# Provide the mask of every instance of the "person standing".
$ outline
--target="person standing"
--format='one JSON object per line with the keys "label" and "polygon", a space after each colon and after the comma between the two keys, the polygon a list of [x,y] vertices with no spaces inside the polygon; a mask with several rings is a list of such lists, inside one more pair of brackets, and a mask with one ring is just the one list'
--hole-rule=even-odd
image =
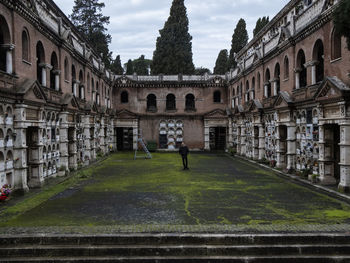
{"label": "person standing", "polygon": [[184,166],[183,170],[187,170],[189,169],[188,166],[188,160],[187,156],[189,152],[189,150],[185,143],[183,142],[180,147],[179,149],[179,153],[182,157],[183,166]]}

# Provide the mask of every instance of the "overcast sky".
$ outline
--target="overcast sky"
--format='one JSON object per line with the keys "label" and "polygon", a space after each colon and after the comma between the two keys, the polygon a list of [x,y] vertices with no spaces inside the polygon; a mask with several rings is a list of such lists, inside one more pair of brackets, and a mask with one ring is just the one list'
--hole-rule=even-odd
{"label": "overcast sky", "polygon": [[[212,71],[218,54],[221,49],[230,49],[232,34],[237,23],[240,18],[244,18],[247,24],[247,28],[250,39],[257,19],[263,16],[270,16],[270,21],[290,0],[185,0],[189,19],[190,33],[193,37],[192,44],[193,58],[196,67],[207,67]],[[128,59],[133,59],[137,58],[142,54],[151,59],[155,48],[156,40],[159,35],[159,30],[163,28],[165,22],[169,15],[172,0],[103,0],[106,6],[103,10],[104,15],[110,16],[110,23],[107,28],[112,37],[112,42],[109,49],[113,52],[113,57],[120,53],[122,63],[126,63]],[[66,15],[71,14],[74,0],[54,0]]]}

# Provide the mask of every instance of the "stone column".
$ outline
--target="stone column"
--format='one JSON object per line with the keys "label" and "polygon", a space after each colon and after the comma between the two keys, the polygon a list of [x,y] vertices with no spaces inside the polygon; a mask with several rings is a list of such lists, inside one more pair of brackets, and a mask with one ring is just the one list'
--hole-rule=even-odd
{"label": "stone column", "polygon": [[316,68],[318,64],[318,61],[312,61],[308,64],[311,68],[311,85],[315,85],[316,83]]}
{"label": "stone column", "polygon": [[263,159],[265,156],[265,131],[263,125],[259,125],[259,160]]}
{"label": "stone column", "polygon": [[77,87],[79,87],[80,82],[76,80],[73,79],[72,82],[73,80],[73,95],[77,97]]}
{"label": "stone column", "polygon": [[259,129],[256,130],[255,127],[257,127],[257,125],[253,123],[253,128],[252,132],[253,140],[253,158],[254,160],[258,160],[259,158]]}
{"label": "stone column", "polygon": [[53,67],[49,64],[44,63],[40,63],[39,66],[41,68],[42,72],[42,77],[41,82],[42,86],[48,87],[47,86],[47,68],[50,71],[52,68]]}
{"label": "stone column", "polygon": [[60,77],[61,71],[59,70],[54,70],[53,73],[55,77],[55,90],[58,91],[60,90]]}
{"label": "stone column", "polygon": [[233,135],[232,136],[233,131],[232,126],[232,118],[227,119],[229,120],[229,124],[227,125],[229,125],[228,130],[228,143],[229,147],[232,147],[233,145],[232,137]]}
{"label": "stone column", "polygon": [[287,168],[288,170],[295,169],[295,165],[296,147],[296,137],[295,135],[296,131],[296,127],[294,122],[289,122],[289,124],[287,126]]}
{"label": "stone column", "polygon": [[247,139],[246,133],[246,129],[244,125],[245,124],[241,125],[241,148],[240,155],[242,155],[247,156],[246,149],[246,137]]}
{"label": "stone column", "polygon": [[89,164],[92,159],[91,153],[91,149],[90,138],[91,140],[90,133],[90,127],[91,127],[90,123],[90,119],[89,115],[84,115],[86,116],[82,116],[83,130],[84,141],[85,149],[83,159],[84,157],[84,164]]}
{"label": "stone column", "polygon": [[68,114],[67,112],[63,112],[59,115],[62,120],[60,124],[60,128],[59,132],[60,138],[60,165],[64,167],[65,167],[66,171],[68,171],[69,165],[69,149],[68,130]]}
{"label": "stone column", "polygon": [[25,123],[26,117],[26,111],[27,105],[21,105],[17,104],[14,111],[15,115],[19,117],[14,120],[14,132],[13,136],[14,144],[14,181],[12,187],[17,190],[21,191],[28,192],[29,190],[27,179],[27,156],[28,152],[27,152],[26,129]]}
{"label": "stone column", "polygon": [[12,51],[15,47],[15,45],[13,44],[5,44],[1,46],[6,50],[6,73],[11,74],[13,73],[13,64]]}
{"label": "stone column", "polygon": [[133,150],[136,150],[138,147],[138,127],[133,127]]}
{"label": "stone column", "polygon": [[298,89],[300,88],[300,74],[302,70],[303,69],[297,68],[295,70],[294,68],[295,76],[295,88]]}
{"label": "stone column", "polygon": [[204,123],[204,150],[210,151],[210,131],[209,131],[210,129],[208,125],[208,121],[205,120]]}
{"label": "stone column", "polygon": [[345,121],[341,123],[340,128],[340,182],[338,187],[340,191],[346,192],[350,192],[350,121]]}
{"label": "stone column", "polygon": [[277,96],[278,94],[278,83],[279,79],[276,78],[272,80],[274,96]]}
{"label": "stone column", "polygon": [[264,97],[267,98],[268,98],[268,89],[269,83],[268,82],[264,84]]}

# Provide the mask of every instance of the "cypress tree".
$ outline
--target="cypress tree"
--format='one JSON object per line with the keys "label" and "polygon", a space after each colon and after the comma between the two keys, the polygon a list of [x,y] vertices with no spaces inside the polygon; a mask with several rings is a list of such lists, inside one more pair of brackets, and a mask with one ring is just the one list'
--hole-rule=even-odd
{"label": "cypress tree", "polygon": [[349,17],[350,11],[350,0],[341,0],[333,15],[335,30],[341,35],[346,38],[347,42],[347,47],[349,51],[350,49],[350,21]]}
{"label": "cypress tree", "polygon": [[248,42],[248,34],[246,28],[246,24],[245,20],[241,18],[237,24],[232,37],[232,41],[230,53],[228,63],[228,70],[237,66],[237,64],[234,58],[234,54],[238,53]]}
{"label": "cypress tree", "polygon": [[122,75],[124,72],[122,65],[121,67],[121,62],[120,55],[117,55],[115,59],[112,63],[111,65],[111,69],[114,73],[118,75]]}
{"label": "cypress tree", "polygon": [[226,73],[227,72],[228,64],[228,52],[225,48],[224,50],[221,50],[217,58],[214,69],[214,74],[218,74],[222,75]]}
{"label": "cypress tree", "polygon": [[187,74],[194,74],[194,69],[192,49],[192,44],[191,42],[192,38],[188,31],[189,29],[189,23],[186,8],[184,4],[184,0],[173,0],[169,18],[165,23],[163,29],[160,30],[160,35],[157,39],[156,45],[156,49],[153,54],[153,62],[151,67],[152,71],[152,74],[180,74],[178,73]]}
{"label": "cypress tree", "polygon": [[269,23],[269,19],[268,15],[266,18],[265,16],[263,17],[258,19],[256,23],[255,29],[253,31],[253,35],[255,36],[261,31],[263,27]]}
{"label": "cypress tree", "polygon": [[74,5],[71,16],[69,16],[72,22],[77,28],[96,52],[100,55],[102,52],[102,59],[107,67],[110,65],[112,58],[112,54],[109,50],[108,46],[111,42],[111,36],[107,32],[107,28],[104,26],[109,24],[109,16],[103,16],[101,11],[104,6],[105,8],[105,3],[99,3],[99,0],[74,0]]}
{"label": "cypress tree", "polygon": [[133,75],[134,73],[134,68],[133,63],[131,59],[129,59],[127,63],[126,70],[126,75]]}

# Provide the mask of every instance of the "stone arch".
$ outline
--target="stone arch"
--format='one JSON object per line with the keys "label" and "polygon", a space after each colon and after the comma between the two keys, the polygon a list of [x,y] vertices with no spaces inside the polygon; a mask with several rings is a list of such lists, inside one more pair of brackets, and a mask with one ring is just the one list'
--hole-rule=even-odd
{"label": "stone arch", "polygon": [[45,50],[43,45],[41,41],[38,41],[36,47],[36,51],[37,67],[37,79],[40,84],[44,85],[43,78],[47,76],[44,76],[45,73],[46,75],[45,64]]}
{"label": "stone arch", "polygon": [[306,87],[307,85],[307,70],[305,66],[306,61],[305,52],[302,50],[304,49],[300,49],[297,54],[297,58],[296,65],[297,66],[296,71],[300,74],[299,77],[299,87]]}
{"label": "stone arch", "polygon": [[11,150],[10,150],[8,151],[7,152],[6,157],[6,161],[13,161],[13,154]]}
{"label": "stone arch", "polygon": [[315,42],[313,50],[313,60],[315,64],[316,62],[316,83],[319,82],[323,81],[324,77],[324,47],[323,43],[321,39],[319,39]]}
{"label": "stone arch", "polygon": [[22,60],[29,62],[30,60],[30,39],[28,31],[26,27],[24,27],[22,31]]}

